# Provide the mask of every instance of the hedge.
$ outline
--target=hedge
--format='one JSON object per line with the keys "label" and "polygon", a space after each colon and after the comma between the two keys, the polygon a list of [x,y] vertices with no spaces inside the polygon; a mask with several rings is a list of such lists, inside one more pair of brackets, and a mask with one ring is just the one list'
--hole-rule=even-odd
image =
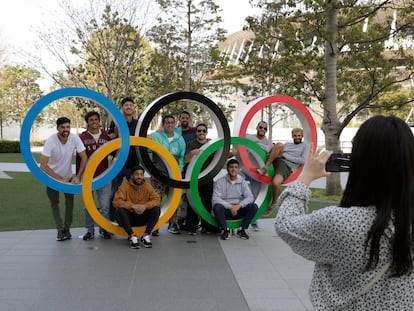
{"label": "hedge", "polygon": [[[20,142],[15,140],[12,140],[0,139],[0,153],[21,153],[20,146]],[[34,141],[31,141],[31,146],[44,146],[45,142],[45,140],[38,140]]]}
{"label": "hedge", "polygon": [[20,143],[19,141],[11,140],[7,140],[1,139],[0,142],[0,153],[20,153]]}

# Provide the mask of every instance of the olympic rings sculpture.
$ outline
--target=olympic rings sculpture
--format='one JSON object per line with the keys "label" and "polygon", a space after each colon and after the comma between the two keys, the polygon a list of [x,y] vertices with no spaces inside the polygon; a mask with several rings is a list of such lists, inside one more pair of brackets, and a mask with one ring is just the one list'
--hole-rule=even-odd
{"label": "olympic rings sculpture", "polygon": [[[316,125],[312,116],[306,107],[299,101],[292,97],[284,95],[274,95],[272,96],[262,97],[247,105],[238,118],[235,123],[233,134],[235,136],[246,137],[246,131],[249,124],[254,115],[261,109],[269,105],[276,104],[284,105],[293,111],[298,118],[302,125],[304,135],[304,139],[307,143],[311,142],[313,147],[313,152],[317,146],[317,134]],[[261,175],[258,174],[249,157],[246,148],[241,146],[239,149],[239,155],[248,172],[255,179],[270,185],[273,179],[269,176]],[[297,179],[303,167],[301,167],[290,175],[282,184],[287,184]]]}
{"label": "olympic rings sculpture", "polygon": [[30,146],[30,134],[32,125],[36,118],[43,108],[57,100],[68,97],[82,97],[93,100],[107,109],[114,119],[119,127],[120,139],[124,142],[121,147],[118,159],[112,167],[112,169],[101,176],[97,177],[93,184],[92,189],[95,190],[102,187],[114,178],[121,170],[128,156],[129,148],[129,130],[127,124],[123,115],[117,106],[113,102],[103,95],[97,92],[88,89],[78,88],[67,88],[54,91],[44,96],[35,103],[28,112],[23,122],[20,137],[20,147],[23,158],[32,174],[41,182],[49,187],[66,193],[79,194],[82,190],[82,184],[77,184],[63,183],[51,177],[41,170],[35,161],[31,153]]}
{"label": "olympic rings sculpture", "polygon": [[[178,92],[167,94],[152,102],[141,114],[138,120],[135,136],[131,137],[124,117],[116,105],[104,95],[88,89],[76,88],[66,88],[49,93],[36,102],[29,111],[23,123],[20,138],[20,145],[23,158],[31,172],[41,182],[47,186],[61,192],[77,194],[82,193],[85,206],[96,223],[109,232],[120,235],[126,235],[123,229],[103,217],[97,209],[93,198],[92,191],[101,188],[115,177],[122,168],[127,158],[130,146],[136,146],[138,158],[150,175],[172,188],[167,197],[159,220],[154,228],[156,230],[168,221],[178,207],[182,193],[182,189],[186,189],[187,196],[191,205],[202,218],[211,224],[217,226],[216,220],[205,208],[201,202],[198,190],[199,186],[213,179],[222,169],[227,159],[227,153],[231,145],[238,145],[239,156],[249,175],[256,180],[261,183],[259,192],[255,200],[259,208],[254,220],[260,217],[265,210],[271,198],[271,189],[268,185],[271,181],[271,177],[257,174],[256,169],[251,162],[246,148],[254,152],[264,162],[267,154],[257,143],[245,138],[249,123],[257,111],[268,105],[277,104],[285,105],[293,111],[300,121],[304,130],[304,140],[308,143],[312,142],[315,150],[317,143],[317,137],[316,126],[312,117],[304,105],[292,97],[281,95],[277,95],[260,98],[245,107],[236,121],[232,137],[226,117],[221,110],[213,101],[202,95],[190,92]],[[113,140],[102,146],[89,158],[81,184],[77,185],[59,182],[42,171],[34,160],[30,150],[30,133],[32,124],[43,108],[54,101],[66,97],[82,97],[95,101],[106,109],[112,116],[120,130],[120,138]],[[152,140],[146,138],[148,129],[152,119],[161,108],[177,100],[188,100],[198,103],[207,111],[217,126],[219,139],[212,140],[201,147],[200,155],[191,159],[184,180],[175,159],[166,148]],[[98,177],[92,178],[99,163],[113,151],[119,149],[118,159],[105,173]],[[157,153],[167,166],[168,176],[161,173],[155,168],[148,153],[148,149]],[[228,221],[229,228],[236,228],[240,226],[241,220]],[[301,168],[288,178],[285,183],[296,180]],[[138,235],[142,235],[145,227],[135,227],[134,232]],[[214,152],[213,160],[202,170],[203,165]],[[268,172],[272,173],[272,166]]]}
{"label": "olympic rings sculpture", "polygon": [[[85,206],[92,218],[99,226],[112,233],[120,235],[126,235],[124,229],[106,219],[97,209],[94,200],[91,186],[94,173],[100,162],[113,151],[118,149],[121,145],[121,139],[115,139],[98,148],[92,155],[85,170],[82,185],[82,194]],[[142,146],[150,148],[156,151],[167,161],[168,169],[174,178],[178,180],[181,178],[181,173],[177,162],[175,159],[164,146],[150,139],[139,137],[130,137],[130,145],[137,146]],[[167,208],[161,215],[153,230],[156,230],[169,220],[179,205],[182,194],[182,189],[177,188],[173,188],[173,191],[169,191],[165,204]],[[145,227],[142,226],[133,228],[134,233],[140,236],[144,234]]]}
{"label": "olympic rings sculpture", "polygon": [[[223,147],[220,153],[216,153],[207,170],[208,174],[202,174],[200,180],[201,185],[206,181],[213,179],[222,168],[224,166],[227,159],[227,150],[230,150],[230,130],[225,116],[221,110],[213,101],[202,95],[190,92],[177,92],[165,95],[154,101],[143,111],[138,120],[136,131],[136,136],[145,137],[147,136],[147,132],[151,121],[157,112],[163,107],[175,101],[182,100],[190,100],[194,102],[198,102],[203,108],[207,110],[218,128],[218,137],[224,137]],[[162,182],[171,187],[183,188],[184,189],[189,188],[190,181],[188,179],[182,181],[174,180],[158,171],[152,162],[148,154],[147,150],[143,148],[139,148],[137,152],[140,161],[149,173],[155,178],[162,181]]]}

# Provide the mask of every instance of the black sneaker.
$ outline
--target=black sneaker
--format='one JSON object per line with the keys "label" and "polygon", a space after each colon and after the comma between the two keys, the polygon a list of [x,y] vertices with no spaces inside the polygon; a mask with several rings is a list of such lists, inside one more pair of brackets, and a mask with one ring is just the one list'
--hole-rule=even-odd
{"label": "black sneaker", "polygon": [[241,238],[246,240],[250,238],[249,237],[245,231],[246,230],[242,228],[242,229],[237,230],[237,235]]}
{"label": "black sneaker", "polygon": [[63,230],[64,240],[71,239],[72,237],[72,236],[69,229],[65,229]]}
{"label": "black sneaker", "polygon": [[214,232],[210,229],[205,227],[202,227],[201,232],[204,234],[211,234]]}
{"label": "black sneaker", "polygon": [[130,242],[130,248],[134,249],[138,249],[140,248],[139,243],[139,242],[138,238],[134,235],[129,238]]}
{"label": "black sneaker", "polygon": [[169,232],[173,234],[180,234],[180,230],[177,224],[178,223],[173,223],[175,224],[171,224],[168,229],[168,233]]}
{"label": "black sneaker", "polygon": [[189,236],[190,235],[196,236],[197,234],[197,230],[195,229],[190,229],[188,232]]}
{"label": "black sneaker", "polygon": [[229,239],[230,235],[230,231],[227,227],[226,229],[222,230],[221,238],[222,240],[226,240]]}
{"label": "black sneaker", "polygon": [[63,229],[59,229],[57,233],[57,237],[56,240],[59,241],[63,241],[65,240],[64,235]]}
{"label": "black sneaker", "polygon": [[150,235],[146,235],[142,237],[141,238],[141,244],[146,248],[151,248],[152,246],[151,240],[150,239]]}
{"label": "black sneaker", "polygon": [[159,230],[158,229],[154,231],[150,234],[153,236],[159,236],[160,234],[159,235]]}
{"label": "black sneaker", "polygon": [[101,230],[100,233],[100,237],[104,238],[105,239],[111,239],[111,234],[105,230]]}
{"label": "black sneaker", "polygon": [[256,232],[258,232],[260,230],[258,225],[256,221],[255,223],[252,223],[251,226],[252,230]]}
{"label": "black sneaker", "polygon": [[88,232],[83,235],[83,240],[86,241],[93,239],[94,239],[94,233],[90,232]]}

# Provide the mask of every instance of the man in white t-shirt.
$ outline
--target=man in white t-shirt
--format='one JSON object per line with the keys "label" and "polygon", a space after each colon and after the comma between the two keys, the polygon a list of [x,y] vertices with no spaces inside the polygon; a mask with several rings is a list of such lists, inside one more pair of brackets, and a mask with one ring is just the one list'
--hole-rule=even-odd
{"label": "man in white t-shirt", "polygon": [[[51,177],[61,182],[79,184],[87,162],[87,156],[85,151],[85,147],[78,135],[69,133],[71,128],[70,119],[64,117],[57,118],[57,134],[54,134],[46,140],[42,153],[40,164],[40,168]],[[49,199],[52,211],[52,215],[54,219],[58,233],[57,234],[57,241],[63,241],[71,238],[70,228],[73,216],[74,194],[64,193],[65,199],[65,206],[64,221],[61,217],[59,207],[59,192],[51,188],[47,187],[46,191]],[[72,168],[72,159],[75,150],[81,160],[77,174],[73,177]]]}

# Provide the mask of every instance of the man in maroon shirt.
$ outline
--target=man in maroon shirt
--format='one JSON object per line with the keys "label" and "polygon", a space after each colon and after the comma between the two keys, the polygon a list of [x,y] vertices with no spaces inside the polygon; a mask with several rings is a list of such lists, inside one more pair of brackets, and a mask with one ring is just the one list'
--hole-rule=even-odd
{"label": "man in maroon shirt", "polygon": [[[109,141],[110,139],[107,132],[100,125],[100,114],[95,111],[90,111],[85,115],[85,119],[87,126],[86,131],[82,132],[79,136],[83,143],[86,149],[86,153],[88,158],[102,145]],[[105,218],[109,219],[109,209],[111,188],[111,184],[109,183],[101,188],[96,190],[97,197],[100,211]],[[87,231],[83,237],[84,241],[90,240],[94,238],[94,222],[86,208],[84,208],[85,220],[85,227]],[[106,157],[98,166],[95,172],[94,177],[98,176],[106,171],[108,167],[108,160]],[[111,238],[111,235],[105,229],[100,228],[99,232],[100,236],[106,239]],[[77,158],[77,168],[80,159]]]}

